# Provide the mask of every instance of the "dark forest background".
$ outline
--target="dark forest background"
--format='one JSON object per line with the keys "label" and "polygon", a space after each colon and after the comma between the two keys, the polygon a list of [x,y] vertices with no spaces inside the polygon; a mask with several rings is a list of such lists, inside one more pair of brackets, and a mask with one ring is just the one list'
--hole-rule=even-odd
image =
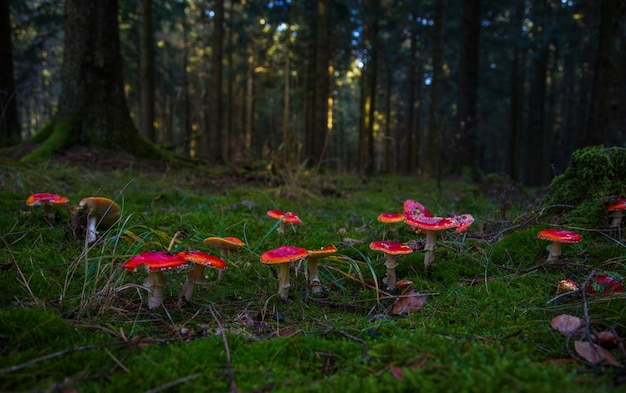
{"label": "dark forest background", "polygon": [[[129,115],[137,132],[160,147],[213,164],[248,165],[265,160],[283,168],[317,164],[337,171],[365,174],[382,172],[436,176],[451,174],[474,175],[498,172],[526,185],[544,185],[565,169],[572,151],[589,145],[626,146],[626,1],[622,0],[415,0],[189,1],[39,0],[0,0],[0,146],[7,147],[30,141],[58,116],[88,116],[114,104]],[[67,94],[91,78],[109,88],[120,83],[126,103],[86,85],[86,94]],[[117,149],[119,143],[109,138],[76,138],[71,142]],[[85,111],[72,110],[90,100],[92,94],[95,102]],[[107,127],[129,130],[110,121]],[[89,133],[86,126],[70,132]],[[108,111],[108,116],[120,117],[119,112]]]}

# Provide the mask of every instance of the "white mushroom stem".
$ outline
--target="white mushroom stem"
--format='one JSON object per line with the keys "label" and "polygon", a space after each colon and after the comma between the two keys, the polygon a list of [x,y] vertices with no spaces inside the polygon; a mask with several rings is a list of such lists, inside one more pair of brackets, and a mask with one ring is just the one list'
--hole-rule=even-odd
{"label": "white mushroom stem", "polygon": [[279,228],[278,226],[277,230],[280,234],[284,234],[285,232],[285,223],[283,219],[281,219],[280,221]]}
{"label": "white mushroom stem", "polygon": [[426,230],[426,242],[424,248],[425,255],[424,258],[424,266],[427,271],[431,269],[433,264],[435,260],[435,256],[434,251],[436,243],[437,237],[437,232],[430,230]]}
{"label": "white mushroom stem", "polygon": [[193,295],[193,293],[196,284],[202,283],[206,281],[205,276],[205,266],[200,264],[196,263],[192,269],[190,269],[187,275],[187,279],[180,292],[178,297],[178,301],[177,305],[181,308],[183,297],[186,301],[190,301]]}
{"label": "white mushroom stem", "polygon": [[290,263],[282,263],[278,265],[279,269],[278,273],[279,283],[279,287],[278,292],[279,296],[283,299],[287,299],[290,286],[291,286],[290,281],[289,273]]}
{"label": "white mushroom stem", "polygon": [[610,228],[618,228],[621,224],[622,219],[624,214],[622,210],[614,210],[609,213],[609,218],[611,218]]}
{"label": "white mushroom stem", "polygon": [[386,269],[386,276],[385,280],[388,290],[391,290],[395,288],[397,279],[396,276],[396,268],[398,265],[395,255],[387,254],[385,263]]}
{"label": "white mushroom stem", "polygon": [[[228,257],[230,253],[230,251],[229,249],[224,247],[220,247],[220,255],[223,260],[227,260]],[[217,280],[221,280],[223,272],[223,270],[219,269],[221,270],[218,270]]]}
{"label": "white mushroom stem", "polygon": [[552,244],[547,246],[546,249],[549,253],[547,260],[547,262],[552,262],[550,261],[558,260],[562,253],[562,247],[561,243],[557,242],[553,242]]}
{"label": "white mushroom stem", "polygon": [[309,257],[307,262],[309,273],[309,285],[312,293],[320,293],[322,288],[321,283],[319,276],[319,272],[318,265],[319,267],[318,259],[320,258]]}
{"label": "white mushroom stem", "polygon": [[97,231],[96,229],[97,225],[98,217],[94,215],[89,215],[88,217],[86,233],[86,244],[90,244],[96,241],[97,235]]}
{"label": "white mushroom stem", "polygon": [[167,283],[167,279],[162,271],[151,271],[145,279],[144,278],[143,286],[147,288],[149,292],[148,303],[148,308],[153,309],[159,307],[163,302],[164,297],[163,292],[163,288]]}

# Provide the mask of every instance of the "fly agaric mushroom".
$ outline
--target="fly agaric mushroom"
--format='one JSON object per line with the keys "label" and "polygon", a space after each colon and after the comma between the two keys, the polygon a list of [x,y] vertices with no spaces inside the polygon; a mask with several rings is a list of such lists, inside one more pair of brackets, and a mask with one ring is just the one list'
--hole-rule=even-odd
{"label": "fly agaric mushroom", "polygon": [[607,206],[607,210],[609,213],[609,218],[611,218],[610,228],[618,228],[621,224],[622,218],[624,214],[624,210],[626,210],[626,198],[619,198],[617,202]]}
{"label": "fly agaric mushroom", "polygon": [[142,285],[149,290],[149,294],[147,307],[150,309],[154,309],[163,303],[163,288],[167,283],[167,279],[163,272],[165,270],[183,267],[187,265],[187,260],[176,254],[163,250],[156,250],[152,251],[146,251],[131,258],[122,265],[122,268],[128,271],[135,271],[140,268],[144,268],[149,272]]}
{"label": "fly agaric mushroom", "polygon": [[[234,237],[221,237],[211,236],[213,237],[208,237],[203,240],[203,243],[211,247],[219,248],[221,259],[227,259],[230,253],[240,247],[244,246],[246,244],[238,238]],[[222,270],[218,270],[218,279],[221,279],[222,274]]]}
{"label": "fly agaric mushroom", "polygon": [[103,197],[90,197],[82,199],[79,203],[79,208],[84,209],[87,213],[87,220],[86,243],[91,243],[96,240],[97,232],[97,228],[106,228],[111,226],[119,220],[121,211],[120,207],[111,199]]}
{"label": "fly agaric mushroom", "polygon": [[395,241],[376,241],[370,243],[370,249],[382,252],[386,254],[386,259],[385,263],[386,269],[386,276],[384,280],[389,291],[396,287],[396,268],[398,264],[396,258],[398,256],[408,254],[413,252],[412,248],[402,243]]}
{"label": "fly agaric mushroom", "polygon": [[219,269],[220,272],[227,268],[226,262],[215,256],[196,250],[178,252],[176,255],[188,262],[192,262],[196,265],[188,272],[187,279],[178,297],[178,307],[182,306],[182,301],[183,297],[187,301],[191,300],[193,293],[196,284],[204,283],[206,281],[205,276],[205,268],[208,267]]}
{"label": "fly agaric mushroom", "polygon": [[539,232],[537,236],[540,239],[545,240],[552,241],[552,244],[547,246],[546,248],[549,253],[547,260],[547,263],[558,259],[562,253],[562,243],[577,243],[581,240],[581,236],[575,232],[566,230],[558,229],[546,229]]}
{"label": "fly agaric mushroom", "polygon": [[264,252],[259,259],[265,264],[278,264],[279,268],[278,278],[279,276],[279,286],[278,293],[281,298],[285,300],[287,298],[290,286],[289,277],[289,268],[291,262],[305,258],[309,255],[308,249],[292,246],[282,246],[275,249]]}
{"label": "fly agaric mushroom", "polygon": [[336,253],[338,249],[333,245],[328,245],[318,249],[312,250],[308,250],[308,255],[307,262],[309,273],[309,285],[311,289],[312,293],[317,293],[321,292],[321,281],[319,277],[318,263],[319,259],[327,257]]}
{"label": "fly agaric mushroom", "polygon": [[455,215],[451,217],[453,219],[457,221],[458,225],[455,230],[454,232],[457,233],[461,233],[467,231],[468,228],[472,225],[474,221],[474,217],[470,214],[463,214],[459,215]]}
{"label": "fly agaric mushroom", "polygon": [[29,196],[26,201],[26,205],[31,206],[43,206],[44,208],[45,216],[48,218],[54,218],[54,214],[52,210],[52,205],[63,205],[68,203],[69,199],[66,197],[61,195],[49,193],[34,193]]}
{"label": "fly agaric mushroom", "polygon": [[424,260],[424,264],[427,271],[432,268],[432,265],[435,259],[434,251],[437,238],[437,232],[440,231],[459,227],[459,222],[453,218],[435,217],[423,215],[406,215],[406,224],[415,230],[423,232],[426,234],[426,242],[424,246],[425,255]]}
{"label": "fly agaric mushroom", "polygon": [[425,207],[425,206],[418,202],[413,200],[406,200],[403,205],[403,211],[404,215],[417,216],[421,216],[432,217],[431,213]]}
{"label": "fly agaric mushroom", "polygon": [[397,223],[404,222],[405,218],[403,214],[399,213],[382,213],[377,217],[377,221],[385,224],[389,224],[389,228],[391,233],[395,236],[397,233]]}
{"label": "fly agaric mushroom", "polygon": [[279,233],[284,234],[285,230],[285,224],[300,225],[302,222],[300,218],[294,213],[277,210],[267,210],[267,215],[275,219],[280,220],[279,226],[277,230]]}

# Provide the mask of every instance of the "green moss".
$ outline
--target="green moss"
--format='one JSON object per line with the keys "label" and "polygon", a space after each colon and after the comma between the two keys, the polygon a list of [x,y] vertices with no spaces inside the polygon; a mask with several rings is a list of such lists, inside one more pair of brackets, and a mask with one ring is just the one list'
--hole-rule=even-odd
{"label": "green moss", "polygon": [[[570,162],[564,173],[554,178],[549,187],[549,191],[545,202],[545,206],[557,206],[557,208],[549,210],[548,215],[560,211],[563,215],[563,222],[572,225],[601,228],[606,227],[607,222],[605,206],[618,198],[626,196],[626,148],[597,146],[587,147],[576,151],[572,154]],[[569,204],[567,208],[562,207]]]}

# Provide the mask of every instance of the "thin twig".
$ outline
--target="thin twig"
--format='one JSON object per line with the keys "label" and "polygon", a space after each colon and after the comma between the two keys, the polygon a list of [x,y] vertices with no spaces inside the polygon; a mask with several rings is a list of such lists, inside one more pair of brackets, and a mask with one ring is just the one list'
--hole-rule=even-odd
{"label": "thin twig", "polygon": [[367,356],[368,348],[367,342],[363,339],[359,337],[350,334],[342,330],[339,330],[324,324],[321,325],[325,327],[323,334],[324,335],[325,335],[329,333],[336,333],[341,335],[349,339],[353,340],[362,344],[363,346],[363,357]]}
{"label": "thin twig", "polygon": [[239,389],[237,387],[233,372],[232,371],[232,366],[231,361],[230,352],[227,339],[223,328],[212,305],[209,305],[208,308],[213,318],[218,326],[219,331],[222,338],[223,343],[225,352],[226,362],[226,372],[230,380],[230,389],[231,393],[239,393]]}
{"label": "thin twig", "polygon": [[194,379],[195,379],[201,376],[201,374],[193,374],[173,381],[171,381],[156,388],[145,391],[144,393],[157,393],[182,384]]}

